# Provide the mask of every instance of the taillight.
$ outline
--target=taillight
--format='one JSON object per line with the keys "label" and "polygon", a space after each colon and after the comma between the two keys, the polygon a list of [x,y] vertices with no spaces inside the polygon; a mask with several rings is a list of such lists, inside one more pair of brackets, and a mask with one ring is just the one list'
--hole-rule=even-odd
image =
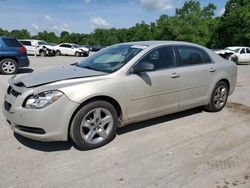
{"label": "taillight", "polygon": [[19,50],[20,53],[26,53],[26,48],[24,47],[20,47]]}

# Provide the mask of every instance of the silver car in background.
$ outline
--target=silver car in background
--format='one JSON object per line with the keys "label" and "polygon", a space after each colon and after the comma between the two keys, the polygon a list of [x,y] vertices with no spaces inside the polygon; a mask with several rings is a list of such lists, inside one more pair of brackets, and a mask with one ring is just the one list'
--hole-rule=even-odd
{"label": "silver car in background", "polygon": [[32,139],[43,141],[65,141],[71,138],[77,146],[83,149],[92,149],[105,145],[115,137],[117,128],[129,124],[200,106],[204,106],[208,110],[214,112],[222,110],[226,103],[228,96],[234,92],[237,78],[237,67],[234,62],[225,60],[207,48],[194,44],[183,42],[159,41],[150,41],[146,42],[136,42],[119,44],[108,47],[91,56],[79,63],[72,64],[71,66],[35,72],[25,76],[14,76],[9,81],[9,86],[4,99],[3,113],[11,129],[16,133]]}

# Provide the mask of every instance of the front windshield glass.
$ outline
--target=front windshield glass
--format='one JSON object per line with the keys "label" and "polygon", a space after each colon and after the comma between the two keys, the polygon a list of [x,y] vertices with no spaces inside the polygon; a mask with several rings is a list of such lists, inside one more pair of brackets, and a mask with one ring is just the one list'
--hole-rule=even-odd
{"label": "front windshield glass", "polygon": [[75,48],[79,48],[79,46],[75,44],[71,45]]}
{"label": "front windshield glass", "polygon": [[117,45],[106,48],[95,54],[84,60],[78,64],[79,67],[86,68],[94,70],[103,72],[110,73],[114,72],[119,69],[134,57],[145,48],[148,46],[142,46],[127,44],[123,44],[121,45]]}
{"label": "front windshield glass", "polygon": [[240,48],[234,49],[229,48],[225,48],[225,50],[229,50],[237,53],[240,51]]}

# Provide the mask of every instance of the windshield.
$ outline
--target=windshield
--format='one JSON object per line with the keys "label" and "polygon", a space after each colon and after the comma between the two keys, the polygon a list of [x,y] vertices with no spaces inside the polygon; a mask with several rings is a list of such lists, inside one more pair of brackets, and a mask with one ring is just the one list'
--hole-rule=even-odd
{"label": "windshield", "polygon": [[121,44],[123,45],[117,45],[106,48],[95,54],[84,60],[78,64],[78,66],[103,72],[110,73],[114,72],[119,69],[134,57],[145,48],[147,47],[145,46],[136,46],[125,44]]}
{"label": "windshield", "polygon": [[71,45],[75,48],[79,48],[79,46],[75,44]]}
{"label": "windshield", "polygon": [[48,45],[48,43],[44,41],[39,41],[38,44],[41,45]]}
{"label": "windshield", "polygon": [[237,53],[240,51],[240,48],[235,49],[229,48],[225,48],[225,50],[229,50]]}

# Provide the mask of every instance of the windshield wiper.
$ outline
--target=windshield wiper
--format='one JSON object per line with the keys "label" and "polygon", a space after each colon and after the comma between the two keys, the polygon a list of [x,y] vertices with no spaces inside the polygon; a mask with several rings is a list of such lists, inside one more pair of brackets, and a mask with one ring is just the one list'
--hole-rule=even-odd
{"label": "windshield wiper", "polygon": [[79,63],[77,62],[71,64],[70,65],[79,67]]}
{"label": "windshield wiper", "polygon": [[[81,68],[86,68],[86,69],[94,70],[94,71],[98,71],[98,72],[105,72],[100,70],[96,69],[89,66],[81,66]],[[106,73],[106,72],[105,73]]]}

